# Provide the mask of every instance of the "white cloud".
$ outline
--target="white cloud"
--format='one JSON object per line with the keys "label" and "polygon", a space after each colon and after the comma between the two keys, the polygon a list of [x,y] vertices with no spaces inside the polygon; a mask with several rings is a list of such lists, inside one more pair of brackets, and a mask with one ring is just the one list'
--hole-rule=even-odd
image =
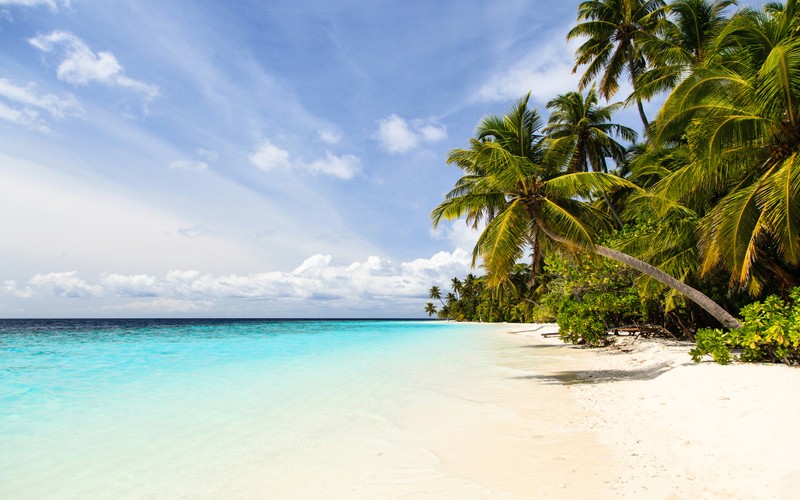
{"label": "white cloud", "polygon": [[76,271],[38,274],[29,280],[26,288],[20,289],[14,281],[5,281],[4,295],[20,298],[46,297],[101,298],[118,300],[152,298],[107,306],[113,309],[146,312],[203,312],[220,300],[243,299],[253,300],[336,301],[356,306],[365,301],[380,301],[424,298],[431,284],[446,284],[453,276],[462,276],[469,272],[470,254],[462,248],[451,252],[440,252],[430,257],[396,264],[376,256],[344,265],[334,264],[331,256],[319,254],[311,256],[289,273],[277,271],[247,274],[214,275],[201,273],[195,270],[176,270],[168,272],[160,278],[147,274],[126,275],[117,273],[101,275],[98,285],[89,284],[78,277]]}
{"label": "white cloud", "polygon": [[5,280],[4,283],[3,290],[6,295],[14,297],[23,298],[29,298],[33,296],[32,290],[28,286],[24,289],[18,288],[16,281],[12,280]]}
{"label": "white cloud", "polygon": [[97,285],[90,285],[78,278],[76,270],[68,272],[56,272],[45,274],[38,274],[29,280],[29,284],[31,288],[40,292],[60,297],[79,298],[86,299],[100,297],[102,294],[102,287]]}
{"label": "white cloud", "polygon": [[251,163],[263,171],[286,170],[299,170],[314,174],[324,174],[347,180],[353,178],[361,169],[360,160],[357,156],[349,155],[337,156],[328,151],[324,158],[320,158],[307,162],[299,158],[293,159],[288,151],[277,146],[268,139],[263,139],[258,145],[255,152],[249,156]]}
{"label": "white cloud", "polygon": [[424,142],[437,142],[443,140],[447,138],[447,131],[445,126],[439,126],[439,127],[428,124],[424,126],[419,129],[419,133],[421,137]]}
{"label": "white cloud", "polygon": [[176,170],[187,170],[200,171],[208,169],[208,164],[203,161],[195,161],[182,159],[174,161],[169,164],[169,169]]}
{"label": "white cloud", "polygon": [[15,109],[0,102],[0,120],[6,121],[43,132],[49,131],[49,128],[44,121],[40,118],[39,113],[34,110],[28,109]]}
{"label": "white cloud", "polygon": [[335,130],[329,129],[322,129],[318,132],[321,140],[326,143],[331,144],[336,144],[340,141],[342,137],[341,133]]}
{"label": "white cloud", "polygon": [[277,169],[288,168],[292,165],[289,160],[289,152],[271,143],[270,139],[263,139],[258,145],[255,152],[249,156],[250,162],[260,169],[266,171],[271,171]]}
{"label": "white cloud", "polygon": [[557,95],[576,90],[580,75],[572,72],[575,50],[577,46],[577,41],[566,42],[566,30],[555,32],[549,39],[553,42],[531,52],[505,71],[496,73],[475,92],[473,99],[480,102],[493,102],[515,100],[530,92],[532,96],[541,102],[547,102]]}
{"label": "white cloud", "polygon": [[320,173],[337,177],[343,179],[350,179],[361,170],[360,159],[353,155],[336,156],[327,151],[324,159],[317,159],[306,165],[307,170],[314,173]]}
{"label": "white cloud", "polygon": [[379,141],[381,147],[390,153],[405,153],[417,147],[421,144],[441,141],[447,137],[446,126],[438,126],[422,120],[413,120],[409,122],[394,113],[378,121],[378,130],[375,134],[375,138]]}
{"label": "white cloud", "polygon": [[0,6],[5,5],[16,5],[26,7],[32,7],[41,5],[49,7],[54,12],[58,11],[61,6],[69,8],[72,1],[68,0],[0,0]]}
{"label": "white cloud", "polygon": [[60,31],[54,31],[48,34],[40,35],[29,40],[30,44],[44,52],[52,52],[60,49],[63,54],[63,59],[57,69],[57,76],[61,80],[74,85],[85,85],[95,82],[107,85],[125,88],[144,94],[149,101],[159,95],[159,87],[126,76],[123,67],[112,53],[103,51],[94,53],[85,42],[70,32]]}
{"label": "white cloud", "polygon": [[113,293],[121,296],[132,297],[153,297],[158,295],[158,291],[156,287],[157,278],[146,274],[133,275],[110,274],[103,277],[101,282],[103,287]]}
{"label": "white cloud", "polygon": [[30,82],[23,87],[3,78],[0,78],[0,119],[21,125],[25,127],[42,131],[50,130],[41,114],[41,111],[47,112],[52,118],[59,119],[69,116],[80,116],[84,112],[74,96],[69,95],[62,97],[51,94],[43,94],[39,92],[36,83]]}
{"label": "white cloud", "polygon": [[331,263],[332,257],[331,255],[317,254],[307,259],[299,266],[293,270],[291,274],[296,275],[301,275],[306,272],[310,270],[322,268],[327,267]]}
{"label": "white cloud", "polygon": [[446,224],[440,224],[437,230],[431,230],[432,236],[437,239],[442,239],[446,240],[452,244],[454,248],[459,248],[471,252],[477,242],[481,231],[473,229],[462,220],[456,220]]}
{"label": "white cloud", "polygon": [[104,310],[119,313],[154,314],[175,313],[200,313],[209,311],[213,306],[215,302],[203,300],[199,301],[172,299],[155,299],[151,300],[142,300],[130,302],[123,304],[104,306]]}
{"label": "white cloud", "polygon": [[172,162],[167,166],[172,170],[178,170],[201,171],[208,170],[209,166],[209,162],[213,162],[217,160],[219,156],[216,151],[209,150],[202,148],[198,148],[195,152],[195,155],[201,159],[180,159]]}

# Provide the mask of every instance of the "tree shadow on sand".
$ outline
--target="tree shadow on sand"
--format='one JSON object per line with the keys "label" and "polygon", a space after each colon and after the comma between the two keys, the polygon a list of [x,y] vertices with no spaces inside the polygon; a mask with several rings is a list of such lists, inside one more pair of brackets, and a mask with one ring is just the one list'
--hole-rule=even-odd
{"label": "tree shadow on sand", "polygon": [[537,380],[547,384],[573,385],[580,384],[590,384],[605,383],[629,380],[649,380],[654,379],[676,367],[684,364],[675,365],[667,362],[663,362],[642,368],[622,370],[617,369],[605,370],[571,370],[540,374],[512,377],[519,380]]}
{"label": "tree shadow on sand", "polygon": [[524,345],[518,347],[528,349],[568,349],[575,347],[567,344],[531,344],[529,345]]}

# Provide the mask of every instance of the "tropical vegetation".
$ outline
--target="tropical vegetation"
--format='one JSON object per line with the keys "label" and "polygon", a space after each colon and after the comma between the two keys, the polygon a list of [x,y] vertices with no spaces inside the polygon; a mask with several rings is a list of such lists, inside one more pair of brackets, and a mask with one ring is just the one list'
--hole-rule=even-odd
{"label": "tropical vegetation", "polygon": [[[794,330],[773,326],[794,319],[800,276],[800,0],[768,4],[761,10],[738,8],[734,0],[586,0],[579,5],[576,24],[567,37],[582,40],[576,52],[575,71],[582,70],[579,88],[559,95],[544,105],[545,118],[524,95],[504,115],[484,117],[466,148],[453,149],[446,160],[464,173],[431,214],[434,227],[446,220],[462,218],[481,233],[473,251],[473,267],[482,265],[485,275],[453,279],[451,292],[442,299],[438,284],[432,287],[426,313],[447,319],[489,321],[558,320],[564,339],[598,346],[614,328],[645,325],[698,341],[695,358],[709,353],[722,362],[730,348],[745,347],[742,360],[797,360]],[[628,105],[636,105],[643,126],[639,133],[614,119],[616,114]],[[645,114],[644,102],[661,95],[664,102],[652,123]],[[608,102],[623,87],[625,77],[632,91],[619,102]]]}

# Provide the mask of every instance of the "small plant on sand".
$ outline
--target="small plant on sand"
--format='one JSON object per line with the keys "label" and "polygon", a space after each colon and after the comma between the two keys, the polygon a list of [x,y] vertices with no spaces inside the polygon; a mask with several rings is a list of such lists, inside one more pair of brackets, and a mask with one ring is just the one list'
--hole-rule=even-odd
{"label": "small plant on sand", "polygon": [[699,361],[706,355],[710,355],[717,363],[728,364],[734,357],[730,350],[741,350],[739,360],[747,362],[764,361],[800,365],[800,287],[791,290],[788,302],[776,296],[770,296],[762,302],[755,302],[744,307],[741,312],[744,319],[742,328],[729,331],[718,329],[700,329],[697,334],[697,346],[690,353],[695,361]]}

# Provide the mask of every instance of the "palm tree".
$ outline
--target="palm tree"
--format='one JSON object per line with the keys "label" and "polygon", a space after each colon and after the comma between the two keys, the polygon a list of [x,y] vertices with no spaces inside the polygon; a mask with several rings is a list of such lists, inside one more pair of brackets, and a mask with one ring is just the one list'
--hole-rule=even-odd
{"label": "palm tree", "polygon": [[667,6],[668,19],[663,23],[662,36],[649,38],[643,42],[645,52],[652,55],[652,67],[639,76],[636,87],[636,96],[642,99],[649,99],[658,93],[671,90],[693,69],[705,62],[712,42],[729,20],[725,15],[725,10],[737,4],[736,0],[676,0]]}
{"label": "palm tree", "polygon": [[[608,172],[606,158],[610,158],[619,165],[625,160],[626,148],[613,138],[617,136],[632,143],[636,140],[636,132],[631,128],[611,122],[613,114],[621,108],[621,102],[605,106],[599,105],[599,98],[593,85],[584,97],[581,93],[574,91],[559,95],[546,104],[551,113],[544,131],[551,142],[550,150],[563,157],[568,158],[567,172]],[[604,193],[604,198],[608,207],[620,227],[624,225],[609,199]]]}
{"label": "palm tree", "polygon": [[733,17],[713,44],[720,57],[697,69],[670,94],[657,121],[654,141],[662,143],[676,137],[689,115],[691,125],[685,130],[692,162],[659,183],[660,193],[679,201],[703,193],[712,193],[717,199],[700,223],[701,239],[701,273],[707,274],[720,264],[730,272],[732,285],[744,286],[757,295],[766,280],[782,280],[787,283],[796,280],[796,268],[800,263],[800,1],[790,0],[784,6],[771,5],[764,12],[744,11]]}
{"label": "palm tree", "polygon": [[[608,100],[617,92],[622,74],[626,74],[635,91],[637,87],[637,78],[648,68],[648,59],[643,49],[643,43],[656,36],[661,27],[665,4],[663,0],[586,0],[579,5],[577,18],[579,22],[567,35],[568,39],[581,38],[587,39],[576,51],[576,63],[573,72],[580,66],[588,65],[580,81],[580,89],[584,88],[600,74],[599,92],[602,97]],[[635,97],[640,117],[645,128],[649,126],[640,97]]]}
{"label": "palm tree", "polygon": [[434,285],[430,288],[429,293],[429,298],[436,300],[439,300],[444,306],[444,302],[442,300],[441,292],[439,286]]}
{"label": "palm tree", "polygon": [[459,279],[458,277],[453,277],[451,281],[453,292],[455,294],[456,298],[460,297],[462,289],[462,283]]}
{"label": "palm tree", "polygon": [[[606,215],[580,200],[618,188],[637,188],[622,178],[601,172],[564,172],[563,162],[535,162],[532,158],[544,159],[546,155],[546,142],[539,140],[532,121],[536,114],[527,108],[529,96],[525,96],[504,117],[488,117],[478,128],[478,139],[472,139],[470,150],[453,150],[448,159],[466,171],[468,180],[462,178],[431,214],[434,227],[443,219],[454,219],[466,216],[468,221],[487,212],[487,202],[495,214],[486,224],[473,251],[473,266],[480,255],[488,274],[489,285],[496,286],[507,280],[516,263],[533,244],[539,247],[556,245],[571,251],[591,251],[630,266],[681,292],[706,310],[727,327],[738,327],[741,323],[705,295],[650,265],[621,252],[596,244],[598,230],[608,223]],[[491,134],[486,133],[488,123],[497,126]],[[531,254],[538,253],[535,247]]]}
{"label": "palm tree", "polygon": [[428,313],[429,317],[437,313],[437,311],[436,307],[432,302],[428,302],[425,307],[425,312]]}

